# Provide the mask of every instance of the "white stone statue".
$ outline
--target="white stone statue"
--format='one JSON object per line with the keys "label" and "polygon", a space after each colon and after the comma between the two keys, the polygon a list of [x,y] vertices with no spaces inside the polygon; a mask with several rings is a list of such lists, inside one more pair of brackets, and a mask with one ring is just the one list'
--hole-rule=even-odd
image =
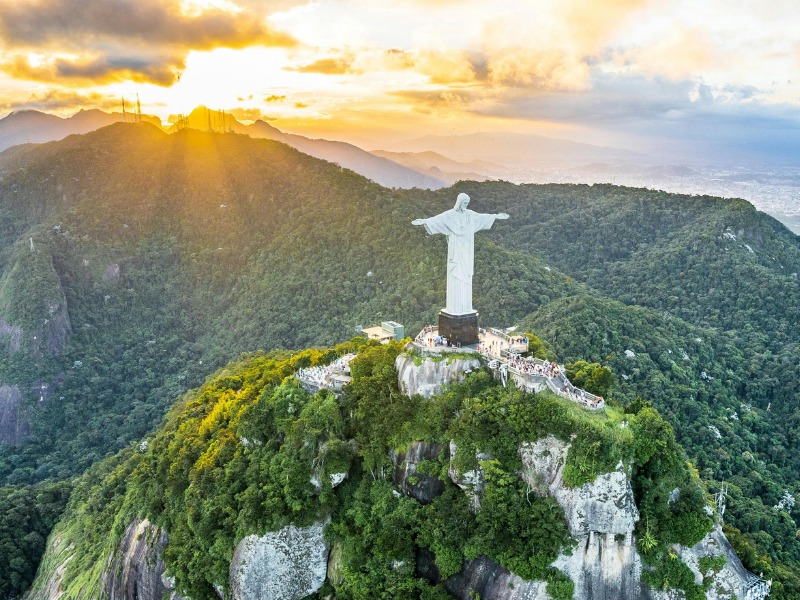
{"label": "white stone statue", "polygon": [[453,315],[463,315],[475,312],[472,306],[472,280],[474,269],[474,234],[478,231],[490,229],[496,219],[508,219],[508,213],[482,214],[467,209],[470,199],[466,193],[459,193],[454,208],[427,219],[417,219],[412,221],[412,225],[424,225],[428,234],[443,234],[448,236],[447,298],[444,312]]}

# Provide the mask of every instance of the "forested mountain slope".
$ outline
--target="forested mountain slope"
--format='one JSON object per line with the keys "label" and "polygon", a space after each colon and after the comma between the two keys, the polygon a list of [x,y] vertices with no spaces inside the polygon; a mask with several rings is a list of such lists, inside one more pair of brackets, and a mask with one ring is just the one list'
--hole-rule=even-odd
{"label": "forested mountain slope", "polygon": [[17,484],[68,478],[152,430],[176,395],[200,383],[206,373],[247,351],[334,343],[352,336],[357,327],[392,318],[405,324],[409,333],[434,320],[444,297],[446,241],[409,225],[413,218],[430,216],[451,207],[458,191],[470,193],[477,212],[509,212],[511,219],[476,237],[475,302],[485,326],[518,324],[542,336],[558,360],[585,358],[613,366],[617,397],[627,403],[642,395],[664,411],[705,479],[732,484],[727,519],[747,534],[736,539],[749,567],[795,586],[800,554],[795,507],[774,508],[787,493],[797,495],[800,370],[797,366],[799,239],[743,201],[688,197],[609,186],[517,186],[502,182],[466,183],[439,192],[388,190],[336,165],[314,159],[275,141],[186,130],[169,135],[147,125],[117,124],[89,134],[39,146],[15,147],[0,154],[0,321],[0,441],[0,468],[2,481]]}
{"label": "forested mountain slope", "polygon": [[[594,414],[548,391],[531,395],[495,382],[488,370],[481,369],[430,398],[402,394],[395,365],[403,343],[379,344],[360,339],[328,349],[254,355],[230,365],[178,401],[159,430],[145,440],[92,467],[78,482],[65,517],[57,526],[31,596],[35,600],[135,597],[154,600],[176,591],[195,600],[263,598],[422,599],[474,598],[478,592],[487,600],[509,600],[513,598],[666,600],[662,590],[682,589],[689,600],[704,599],[706,589],[727,583],[708,576],[701,586],[682,558],[667,558],[675,543],[693,547],[712,529],[714,510],[668,425],[654,409],[641,406],[634,413],[611,407]],[[353,381],[339,398],[325,388],[311,396],[292,375],[297,368],[324,364],[345,353],[359,352],[351,364]],[[704,558],[718,573],[728,561],[717,552]],[[611,549],[615,555],[599,561],[596,554]],[[550,452],[561,453],[554,471]],[[494,565],[481,575],[475,565]],[[164,585],[164,565],[173,582]],[[510,584],[490,585],[498,576]],[[730,586],[719,598],[732,599]],[[262,548],[256,556],[247,548]]]}
{"label": "forested mountain slope", "polygon": [[[0,342],[6,358],[0,364],[0,385],[17,386],[27,398],[17,415],[33,423],[29,442],[17,447],[4,447],[0,473],[14,482],[77,474],[99,456],[145,434],[162,415],[171,396],[199,381],[200,375],[251,348],[298,347],[348,338],[360,327],[391,318],[406,323],[411,330],[434,320],[444,289],[443,239],[426,242],[424,233],[410,226],[411,216],[428,210],[423,199],[416,206],[354,173],[306,156],[278,142],[228,134],[209,134],[188,130],[169,135],[151,127],[118,124],[81,137],[75,136],[37,148],[12,149],[3,158],[0,209],[5,217],[0,282]],[[544,269],[536,258],[490,249],[487,237],[478,245],[478,264],[500,276],[479,281],[475,298],[489,322],[512,323],[540,305],[542,289],[551,290],[548,297],[568,294],[571,284]]]}

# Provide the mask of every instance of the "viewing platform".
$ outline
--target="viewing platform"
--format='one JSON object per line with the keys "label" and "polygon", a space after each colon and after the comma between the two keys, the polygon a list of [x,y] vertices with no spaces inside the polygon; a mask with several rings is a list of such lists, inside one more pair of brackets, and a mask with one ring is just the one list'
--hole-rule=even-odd
{"label": "viewing platform", "polygon": [[606,405],[603,398],[576,387],[567,379],[562,366],[535,358],[523,357],[528,348],[527,340],[522,336],[515,336],[495,328],[479,329],[479,344],[467,346],[451,346],[439,335],[437,326],[430,325],[425,327],[411,343],[412,347],[423,354],[433,356],[442,356],[448,353],[474,352],[488,359],[488,365],[497,379],[506,385],[508,380],[512,378],[518,388],[531,393],[540,392],[546,389],[559,396],[577,403],[589,410],[601,410]]}
{"label": "viewing platform", "polygon": [[350,370],[350,363],[356,355],[351,353],[341,357],[332,363],[325,365],[321,365],[298,369],[295,375],[305,389],[310,393],[315,393],[321,389],[328,389],[338,394],[342,389],[352,381]]}

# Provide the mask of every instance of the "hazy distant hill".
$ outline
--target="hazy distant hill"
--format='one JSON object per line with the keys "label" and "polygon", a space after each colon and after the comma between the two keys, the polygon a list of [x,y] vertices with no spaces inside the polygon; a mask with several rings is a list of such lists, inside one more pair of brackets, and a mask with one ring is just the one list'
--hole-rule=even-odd
{"label": "hazy distant hill", "polygon": [[446,181],[450,184],[463,180],[483,181],[495,178],[506,171],[503,167],[488,162],[475,160],[467,163],[456,161],[434,152],[429,151],[423,152],[392,152],[380,150],[370,152],[377,156],[388,159],[424,174]]}
{"label": "hazy distant hill", "polygon": [[[249,125],[242,124],[229,114],[199,107],[188,115],[180,125],[173,126],[173,132],[182,126],[205,131],[231,131],[248,135],[252,137],[272,139],[284,142],[312,156],[335,163],[367,177],[386,187],[437,189],[449,184],[451,178],[422,173],[393,161],[373,155],[353,145],[344,142],[315,139],[285,133],[261,120]],[[86,133],[123,120],[122,113],[108,113],[96,109],[80,111],[68,119],[33,110],[14,112],[0,120],[0,151],[18,144],[47,142],[61,139],[72,134]],[[157,117],[142,115],[143,120],[160,127],[160,122]],[[126,120],[131,121],[134,117],[129,113]]]}
{"label": "hazy distant hill", "polygon": [[331,162],[356,172],[386,187],[399,188],[409,188],[438,189],[449,184],[448,179],[444,177],[438,178],[431,174],[423,173],[392,160],[371,154],[354,145],[343,142],[320,139],[313,139],[298,135],[285,133],[261,120],[249,125],[242,124],[228,114],[198,106],[181,125],[202,131],[231,131],[248,135],[255,138],[265,138],[283,142],[311,156]]}
{"label": "hazy distant hill", "polygon": [[[116,122],[123,121],[123,115],[119,113],[108,113],[95,109],[90,110],[82,110],[68,118],[64,118],[34,110],[26,110],[13,112],[0,120],[0,151],[18,144],[29,143],[39,143],[61,139],[69,135],[86,133]],[[155,117],[143,114],[142,119],[156,125],[160,124],[159,120]],[[132,121],[133,115],[129,114],[127,119]]]}
{"label": "hazy distant hill", "polygon": [[407,152],[416,152],[431,151],[443,154],[454,159],[467,161],[482,160],[509,166],[523,165],[528,166],[537,162],[547,163],[558,162],[603,162],[619,160],[639,162],[644,158],[640,154],[618,148],[592,145],[568,140],[536,135],[494,132],[444,136],[427,136],[395,144],[393,150]]}
{"label": "hazy distant hill", "polygon": [[327,344],[351,337],[358,327],[390,318],[403,322],[410,333],[434,319],[444,299],[446,241],[409,224],[413,218],[430,216],[451,207],[458,191],[470,193],[477,212],[509,212],[511,218],[476,237],[475,300],[484,325],[527,324],[544,338],[560,361],[587,357],[615,367],[615,399],[629,404],[639,395],[662,409],[712,491],[723,481],[730,483],[727,523],[745,532],[732,537],[750,569],[800,589],[800,542],[796,534],[800,512],[774,510],[784,493],[799,494],[800,458],[794,450],[800,442],[800,282],[800,239],[744,201],[674,195],[650,190],[604,186],[513,185],[505,182],[463,183],[449,190],[388,190],[348,170],[304,154],[276,141],[186,129],[170,135],[152,126],[116,124],[82,136],[10,149],[0,154],[0,430],[0,479],[8,483],[67,478],[148,432],[160,421],[170,401],[217,367],[246,351]]}

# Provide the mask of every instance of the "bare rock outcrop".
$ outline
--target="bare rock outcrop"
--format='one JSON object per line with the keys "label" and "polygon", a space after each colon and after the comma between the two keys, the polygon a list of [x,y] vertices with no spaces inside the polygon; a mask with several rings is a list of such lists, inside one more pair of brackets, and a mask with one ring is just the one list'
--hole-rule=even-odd
{"label": "bare rock outcrop", "polygon": [[165,598],[179,600],[180,596],[173,592],[174,583],[172,579],[165,576],[165,566],[161,556],[168,540],[166,533],[146,519],[131,522],[128,526],[102,577],[102,588],[109,600],[161,600]]}
{"label": "bare rock outcrop", "polygon": [[554,496],[564,510],[571,534],[575,537],[595,532],[617,535],[626,535],[632,532],[639,518],[631,486],[621,463],[616,471],[599,475],[596,480],[576,488],[568,488],[563,481],[563,471],[569,446],[551,435],[536,442],[522,444],[519,451],[523,464],[522,478],[533,488],[541,492],[544,485],[548,494]]}
{"label": "bare rock outcrop", "polygon": [[[449,476],[452,481],[467,494],[473,511],[480,509],[480,503],[485,485],[485,475],[483,470],[480,466],[462,473],[459,473],[455,466],[455,458],[457,450],[457,445],[455,441],[451,440],[449,445],[450,455]],[[479,461],[486,460],[490,458],[486,453],[478,453],[475,458]]]}
{"label": "bare rock outcrop", "polygon": [[30,435],[30,423],[21,407],[22,397],[21,391],[18,385],[0,385],[0,443],[10,444],[14,444],[18,443]]}
{"label": "bare rock outcrop", "polygon": [[317,591],[324,583],[328,567],[328,544],[323,536],[324,522],[318,522],[302,529],[291,525],[262,536],[251,535],[244,538],[237,546],[230,567],[230,597],[234,600],[299,600]]}
{"label": "bare rock outcrop", "polygon": [[[706,590],[706,600],[724,600],[745,599],[752,600],[765,597],[769,590],[771,583],[759,580],[743,566],[730,543],[722,532],[721,527],[717,526],[702,539],[699,543],[692,547],[681,547],[679,553],[681,560],[687,564],[695,575],[695,582],[698,586],[703,583],[704,577],[709,577],[710,582]],[[700,567],[700,560],[704,557],[716,557],[722,555],[725,559],[725,565],[720,570],[703,573]],[[670,600],[667,592],[655,596],[660,600]]]}
{"label": "bare rock outcrop", "polygon": [[442,450],[442,445],[416,441],[411,443],[405,452],[396,452],[392,449],[389,453],[395,468],[394,475],[394,483],[405,494],[414,498],[420,502],[425,504],[429,503],[446,489],[444,482],[430,475],[417,473],[417,466],[424,460],[435,460]]}
{"label": "bare rock outcrop", "polygon": [[14,354],[20,350],[23,332],[22,327],[13,326],[0,317],[0,350],[4,346],[9,354]]}
{"label": "bare rock outcrop", "polygon": [[518,450],[523,464],[521,476],[538,494],[552,495],[563,509],[571,535],[579,543],[570,556],[560,555],[553,565],[566,573],[574,581],[580,600],[631,600],[648,597],[648,593],[641,584],[641,561],[634,545],[633,532],[639,516],[630,484],[621,464],[615,472],[599,475],[594,481],[575,488],[568,488],[563,482],[563,471],[569,446],[551,435],[535,442],[523,443]]}
{"label": "bare rock outcrop", "polygon": [[527,581],[512,573],[495,562],[485,557],[480,557],[474,560],[467,562],[461,572],[449,578],[444,584],[450,594],[461,600],[472,600],[477,597],[486,600],[545,600],[549,598],[546,592],[546,583],[542,581]]}
{"label": "bare rock outcrop", "polygon": [[410,396],[418,394],[428,398],[440,393],[444,385],[463,380],[467,373],[480,369],[481,365],[479,358],[450,357],[446,355],[439,357],[416,357],[403,353],[398,356],[395,362],[400,390],[405,394]]}

